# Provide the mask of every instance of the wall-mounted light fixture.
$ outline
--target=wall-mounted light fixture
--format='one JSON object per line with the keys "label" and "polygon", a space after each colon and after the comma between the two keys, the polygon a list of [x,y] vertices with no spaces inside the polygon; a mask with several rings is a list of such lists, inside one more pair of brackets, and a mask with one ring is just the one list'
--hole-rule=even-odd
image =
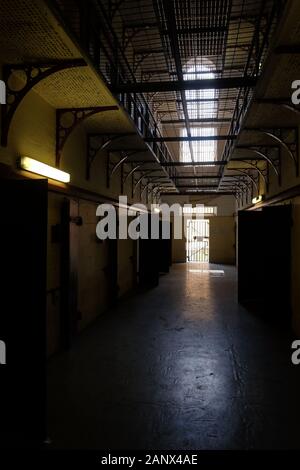
{"label": "wall-mounted light fixture", "polygon": [[18,162],[21,169],[34,173],[44,176],[51,179],[66,183],[70,183],[70,174],[69,174],[58,169],[41,162],[28,157],[21,157]]}
{"label": "wall-mounted light fixture", "polygon": [[258,196],[252,199],[252,204],[257,204],[261,202],[262,202],[263,198],[263,196],[261,195]]}

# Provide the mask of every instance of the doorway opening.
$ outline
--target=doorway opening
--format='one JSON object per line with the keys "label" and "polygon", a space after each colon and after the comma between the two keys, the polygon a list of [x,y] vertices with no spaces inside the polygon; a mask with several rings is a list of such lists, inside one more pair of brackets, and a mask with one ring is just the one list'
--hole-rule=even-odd
{"label": "doorway opening", "polygon": [[200,262],[209,263],[209,219],[187,219],[186,245],[186,262],[190,263],[195,262],[199,263]]}

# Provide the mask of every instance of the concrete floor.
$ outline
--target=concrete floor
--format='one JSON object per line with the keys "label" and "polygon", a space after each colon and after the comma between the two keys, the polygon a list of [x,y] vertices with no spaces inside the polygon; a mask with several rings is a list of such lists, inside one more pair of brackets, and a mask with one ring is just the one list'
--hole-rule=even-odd
{"label": "concrete floor", "polygon": [[224,270],[225,274],[214,272],[198,272],[204,267],[196,264],[173,266],[169,275],[162,276],[159,287],[124,300],[112,311],[100,319],[80,336],[71,351],[55,356],[49,362],[49,435],[55,448],[137,449],[211,449],[300,448],[299,430],[300,416],[300,366],[292,366],[290,360],[292,335],[284,329],[266,322],[238,305],[236,299],[236,270],[232,267],[210,265],[211,270]]}

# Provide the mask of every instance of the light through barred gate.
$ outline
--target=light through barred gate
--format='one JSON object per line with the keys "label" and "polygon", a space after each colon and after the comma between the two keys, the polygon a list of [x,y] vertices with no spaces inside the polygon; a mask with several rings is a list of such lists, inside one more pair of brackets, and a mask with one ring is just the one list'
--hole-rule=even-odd
{"label": "light through barred gate", "polygon": [[205,219],[196,220],[192,219],[187,219],[186,242],[186,262],[209,262],[209,220]]}

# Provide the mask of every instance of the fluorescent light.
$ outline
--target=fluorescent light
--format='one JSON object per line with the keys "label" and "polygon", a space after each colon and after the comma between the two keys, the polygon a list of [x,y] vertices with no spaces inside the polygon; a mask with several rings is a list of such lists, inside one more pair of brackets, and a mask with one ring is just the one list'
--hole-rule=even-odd
{"label": "fluorescent light", "polygon": [[66,183],[70,182],[70,174],[69,174],[58,169],[50,166],[41,162],[28,157],[21,157],[19,163],[20,167],[25,170],[34,173],[44,176],[51,179]]}
{"label": "fluorescent light", "polygon": [[252,199],[252,204],[256,204],[260,203],[263,199],[263,196],[261,195],[258,196]]}

